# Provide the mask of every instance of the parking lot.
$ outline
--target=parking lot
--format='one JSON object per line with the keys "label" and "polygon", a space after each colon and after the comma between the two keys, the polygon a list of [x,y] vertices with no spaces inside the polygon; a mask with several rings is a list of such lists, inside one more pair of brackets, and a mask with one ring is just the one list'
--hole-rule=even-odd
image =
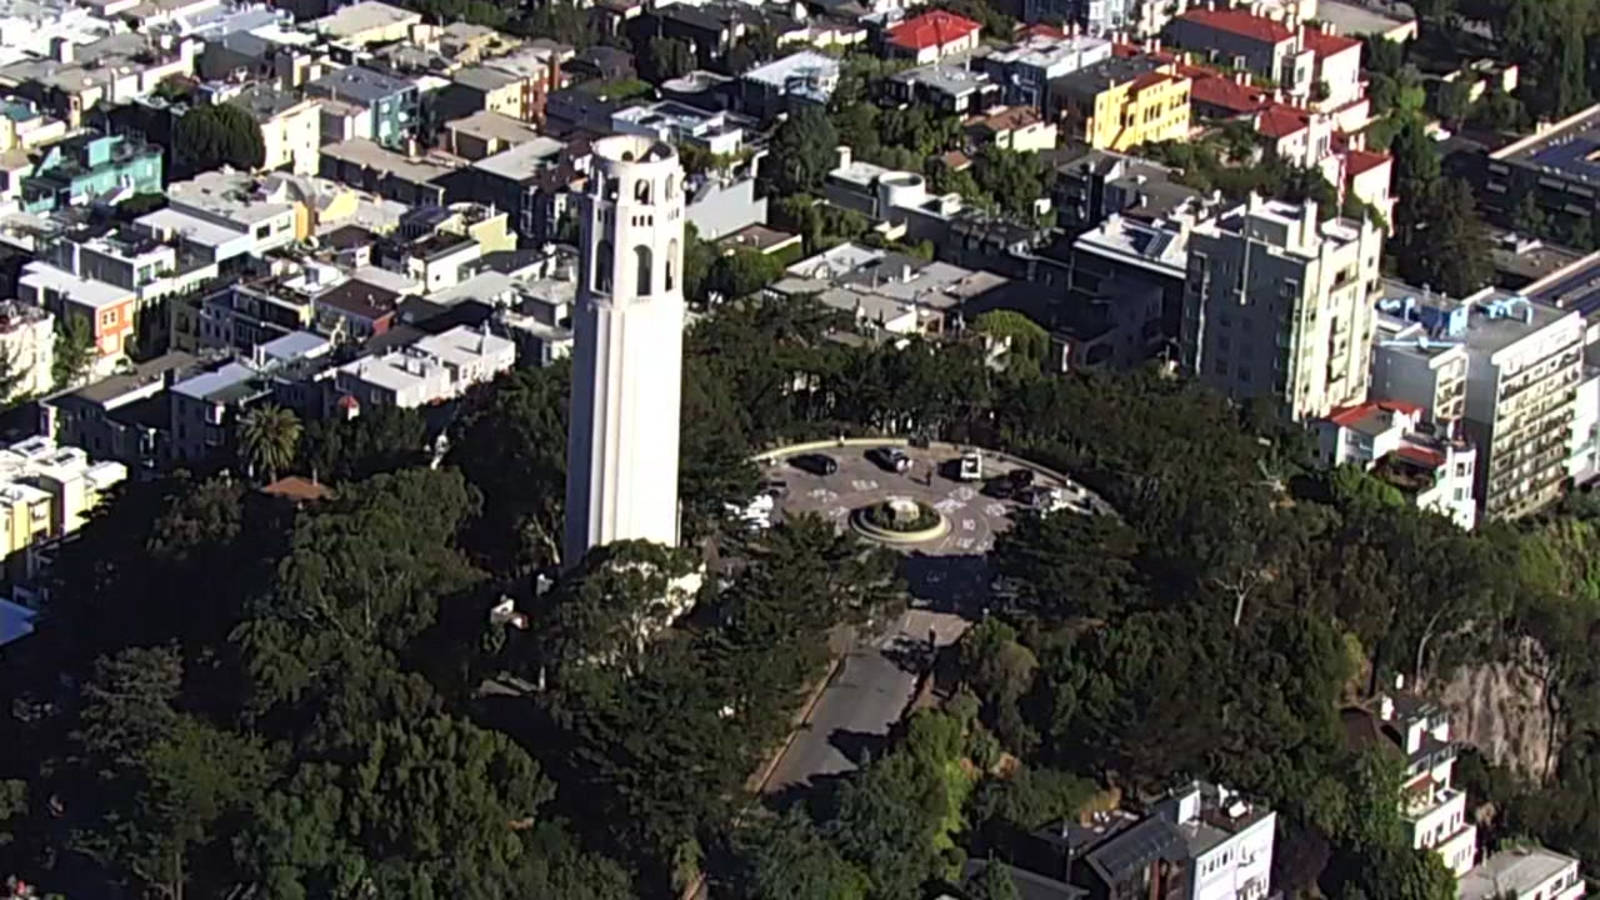
{"label": "parking lot", "polygon": [[[890,471],[868,458],[869,447],[834,447],[819,451],[837,461],[837,471],[828,475],[814,473],[794,464],[794,453],[763,467],[763,477],[787,483],[789,492],[779,503],[786,514],[814,512],[845,528],[850,511],[884,501],[892,497],[905,497],[925,503],[947,516],[951,527],[946,536],[914,546],[915,551],[931,555],[984,554],[991,549],[996,536],[1008,529],[1018,502],[983,493],[983,481],[964,482],[958,479],[959,452],[946,444],[929,448],[903,447],[913,464],[905,475]],[[1015,468],[1032,468],[1036,486],[1066,488],[1065,484],[1041,469],[1010,459],[1003,461],[984,453],[984,480],[1003,476]]]}

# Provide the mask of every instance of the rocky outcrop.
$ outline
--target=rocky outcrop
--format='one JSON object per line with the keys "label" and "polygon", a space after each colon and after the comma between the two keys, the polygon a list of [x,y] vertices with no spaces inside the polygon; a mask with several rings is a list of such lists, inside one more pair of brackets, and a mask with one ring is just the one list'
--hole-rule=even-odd
{"label": "rocky outcrop", "polygon": [[1559,719],[1551,688],[1551,672],[1549,661],[1541,646],[1530,638],[1523,638],[1509,657],[1499,661],[1458,667],[1445,679],[1435,679],[1429,690],[1450,712],[1452,736],[1460,742],[1477,748],[1487,759],[1509,767],[1531,780],[1543,782],[1553,771],[1561,737]]}

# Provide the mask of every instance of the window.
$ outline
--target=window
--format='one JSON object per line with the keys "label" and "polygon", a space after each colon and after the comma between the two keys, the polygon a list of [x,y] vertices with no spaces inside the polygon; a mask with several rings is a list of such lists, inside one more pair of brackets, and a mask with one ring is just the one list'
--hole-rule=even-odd
{"label": "window", "polygon": [[[665,198],[670,201],[676,197],[676,180],[675,175],[669,175],[665,184]],[[670,290],[670,285],[667,286]]]}
{"label": "window", "polygon": [[637,296],[649,296],[652,292],[652,271],[653,261],[651,249],[644,245],[639,245],[634,248],[637,273]]}
{"label": "window", "polygon": [[647,180],[642,179],[635,183],[634,200],[639,203],[649,204],[651,201],[651,183]]}
{"label": "window", "polygon": [[117,318],[117,313],[115,309],[109,309],[101,313],[100,318],[100,322],[102,326],[108,326],[115,325]]}
{"label": "window", "polygon": [[[675,286],[675,266],[679,251],[679,245],[677,239],[673,239],[669,244],[668,251],[668,256],[665,262],[664,291],[672,291]],[[669,176],[668,185],[669,197],[672,185],[673,177]]]}
{"label": "window", "polygon": [[595,253],[593,266],[594,272],[593,278],[594,290],[609,293],[612,289],[612,244],[606,240],[601,240],[597,245]]}

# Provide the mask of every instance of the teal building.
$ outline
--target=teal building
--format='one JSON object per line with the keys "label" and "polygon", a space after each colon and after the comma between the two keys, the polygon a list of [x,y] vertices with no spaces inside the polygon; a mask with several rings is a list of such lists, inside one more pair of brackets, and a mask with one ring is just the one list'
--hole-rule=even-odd
{"label": "teal building", "polygon": [[40,160],[29,175],[23,177],[21,187],[23,208],[32,213],[47,212],[62,206],[85,204],[102,197],[111,198],[119,194],[158,193],[163,189],[162,148],[130,136],[89,134],[68,139],[46,147]]}

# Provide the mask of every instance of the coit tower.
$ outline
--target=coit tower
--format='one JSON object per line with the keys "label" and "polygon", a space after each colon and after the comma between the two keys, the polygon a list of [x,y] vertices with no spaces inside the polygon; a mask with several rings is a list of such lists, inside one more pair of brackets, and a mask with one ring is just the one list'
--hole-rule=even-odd
{"label": "coit tower", "polygon": [[564,566],[576,566],[590,548],[620,540],[639,539],[675,546],[678,536],[678,473],[684,303],[681,280],[684,225],[683,174],[672,146],[643,136],[613,136],[593,143],[593,171],[586,191],[578,197],[581,232],[568,448]]}

